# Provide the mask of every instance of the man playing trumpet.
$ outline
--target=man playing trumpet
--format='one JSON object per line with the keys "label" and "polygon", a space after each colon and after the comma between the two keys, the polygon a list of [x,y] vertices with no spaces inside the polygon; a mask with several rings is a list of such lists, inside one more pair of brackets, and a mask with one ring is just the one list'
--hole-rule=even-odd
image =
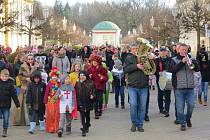
{"label": "man playing trumpet", "polygon": [[[177,113],[178,120],[181,126],[180,129],[181,131],[185,131],[186,129],[186,123],[188,127],[192,127],[191,119],[194,107],[194,78],[193,73],[198,71],[198,67],[196,63],[195,63],[189,58],[188,53],[188,46],[185,44],[180,44],[179,53],[178,55],[172,58],[172,60],[170,70],[173,74],[173,78],[172,81],[175,92],[176,103]],[[185,106],[185,101],[187,105],[187,111],[186,115],[184,114]]]}

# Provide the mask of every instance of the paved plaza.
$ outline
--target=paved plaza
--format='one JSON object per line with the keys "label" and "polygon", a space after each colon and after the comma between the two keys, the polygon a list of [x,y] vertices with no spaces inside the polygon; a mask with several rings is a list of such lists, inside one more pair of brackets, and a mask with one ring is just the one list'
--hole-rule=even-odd
{"label": "paved plaza", "polygon": [[[58,138],[56,134],[50,134],[42,132],[37,131],[34,135],[27,134],[28,127],[11,126],[8,132],[8,138],[0,138],[2,140],[6,139],[9,140],[53,140],[57,139],[68,140],[72,139],[73,140],[210,140],[210,114],[209,107],[197,106],[194,112],[192,121],[193,127],[184,132],[179,131],[179,126],[173,123],[174,119],[174,97],[172,94],[172,100],[170,116],[169,118],[165,118],[159,114],[158,109],[156,97],[157,97],[157,92],[152,90],[151,94],[150,109],[149,111],[150,121],[151,122],[145,123],[145,133],[137,132],[130,132],[130,126],[131,128],[129,113],[129,106],[130,105],[126,104],[126,110],[118,109],[114,108],[114,94],[110,94],[110,102],[109,108],[104,114],[102,118],[98,120],[93,119],[93,111],[92,113],[91,122],[92,126],[89,133],[86,137],[81,137],[80,124],[80,120],[74,120],[72,123],[72,134],[67,136],[65,134],[62,138]],[[2,121],[0,124],[2,125]],[[0,130],[2,131],[2,127]]]}

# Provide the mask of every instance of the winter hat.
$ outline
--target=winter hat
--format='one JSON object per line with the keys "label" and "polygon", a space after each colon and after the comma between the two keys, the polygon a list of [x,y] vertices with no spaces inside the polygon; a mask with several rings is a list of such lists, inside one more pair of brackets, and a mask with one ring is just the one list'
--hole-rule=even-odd
{"label": "winter hat", "polygon": [[60,72],[56,66],[53,66],[51,71],[49,75],[50,75],[50,77],[56,76],[59,77],[60,73]]}
{"label": "winter hat", "polygon": [[118,59],[114,61],[114,65],[118,66],[122,65],[122,64],[121,60]]}
{"label": "winter hat", "polygon": [[102,58],[98,55],[95,55],[91,56],[90,60],[93,61],[95,61],[99,63],[100,64],[102,64]]}
{"label": "winter hat", "polygon": [[89,76],[88,72],[87,72],[83,70],[84,71],[80,71],[79,75],[80,77],[80,73],[81,74],[85,75],[88,80]]}

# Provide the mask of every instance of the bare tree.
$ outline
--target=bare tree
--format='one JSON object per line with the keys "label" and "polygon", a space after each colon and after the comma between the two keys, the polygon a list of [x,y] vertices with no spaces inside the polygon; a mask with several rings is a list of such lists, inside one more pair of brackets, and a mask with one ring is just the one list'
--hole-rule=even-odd
{"label": "bare tree", "polygon": [[197,50],[201,49],[200,48],[200,39],[201,33],[204,29],[205,23],[206,25],[209,20],[209,13],[207,9],[207,3],[209,3],[209,0],[202,0],[204,1],[198,0],[180,0],[177,2],[179,9],[180,13],[179,14],[180,16],[178,17],[181,22],[181,26],[185,33],[195,30],[197,34]]}

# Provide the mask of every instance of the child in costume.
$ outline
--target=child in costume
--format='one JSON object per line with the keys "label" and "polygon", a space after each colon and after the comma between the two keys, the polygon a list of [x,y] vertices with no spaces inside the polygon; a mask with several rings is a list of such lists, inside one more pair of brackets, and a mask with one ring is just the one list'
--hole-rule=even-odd
{"label": "child in costume", "polygon": [[72,119],[71,114],[74,108],[74,88],[70,82],[70,80],[68,76],[64,81],[64,85],[63,83],[54,97],[53,98],[53,100],[54,104],[57,100],[58,99],[60,99],[59,107],[60,109],[60,120],[59,124],[58,137],[62,137],[63,131],[64,131],[65,119],[66,121],[66,133],[67,135],[71,134],[71,121]]}
{"label": "child in costume", "polygon": [[94,84],[92,80],[90,80],[89,76],[86,71],[81,71],[79,75],[79,80],[76,84],[76,86],[75,88],[77,93],[77,97],[78,109],[80,113],[81,120],[82,126],[81,130],[82,132],[82,136],[86,136],[86,132],[87,134],[89,131],[89,127],[91,126],[90,121],[90,111],[93,110],[93,102],[95,95],[95,91]]}
{"label": "child in costume", "polygon": [[[70,81],[72,84],[74,88],[77,81],[78,81],[79,73],[81,69],[81,65],[80,61],[75,61],[72,66],[71,71],[71,72],[69,75]],[[74,98],[75,104],[74,109],[72,113],[72,117],[73,119],[77,119],[78,118],[77,109],[76,94],[74,96],[75,100]]]}
{"label": "child in costume", "polygon": [[59,79],[60,72],[59,72],[57,67],[52,67],[52,69],[50,73],[50,76],[51,78],[47,85],[44,98],[44,102],[46,105],[46,132],[55,133],[56,133],[59,127],[60,112],[59,109],[59,100],[58,100],[54,103],[53,104],[52,99],[58,90],[60,86]]}
{"label": "child in costume", "polygon": [[28,107],[29,111],[30,116],[31,114],[30,122],[30,126],[29,133],[33,134],[35,130],[36,126],[36,118],[38,115],[38,119],[40,122],[40,131],[44,131],[45,129],[45,123],[44,119],[45,109],[45,105],[43,101],[46,87],[46,84],[43,82],[42,81],[41,72],[37,70],[33,73],[32,72],[31,82],[28,87],[28,90],[26,98],[26,103]]}

